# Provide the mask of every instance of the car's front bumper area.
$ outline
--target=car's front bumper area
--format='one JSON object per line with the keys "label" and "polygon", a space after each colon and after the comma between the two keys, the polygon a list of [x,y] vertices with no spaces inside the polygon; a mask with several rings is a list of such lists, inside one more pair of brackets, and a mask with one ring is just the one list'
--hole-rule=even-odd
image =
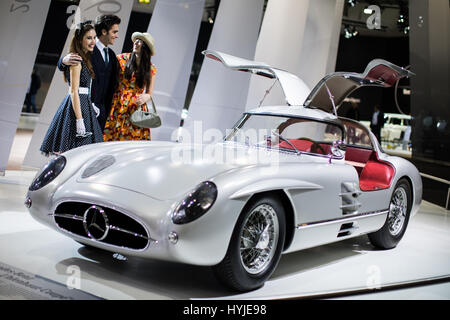
{"label": "car's front bumper area", "polygon": [[38,221],[79,242],[115,253],[119,253],[128,256],[137,256],[200,265],[212,265],[218,263],[223,257],[223,252],[226,251],[227,242],[222,250],[217,250],[210,255],[204,253],[209,251],[210,242],[203,238],[198,226],[195,222],[182,226],[173,224],[171,218],[172,209],[177,205],[176,201],[163,201],[154,199],[144,194],[117,187],[93,183],[79,183],[72,180],[71,183],[66,183],[52,191],[45,187],[40,190],[28,192],[27,197],[31,203],[29,210],[32,216]]}

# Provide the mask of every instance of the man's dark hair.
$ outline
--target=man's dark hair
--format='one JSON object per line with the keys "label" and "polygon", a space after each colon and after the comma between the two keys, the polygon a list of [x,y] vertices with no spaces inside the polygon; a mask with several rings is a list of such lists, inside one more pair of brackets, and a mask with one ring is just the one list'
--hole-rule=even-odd
{"label": "man's dark hair", "polygon": [[120,24],[121,20],[118,16],[114,15],[101,15],[96,18],[95,23],[95,30],[97,34],[97,38],[98,37],[102,35],[102,30],[106,30],[108,33],[110,29],[111,30],[112,26],[116,24]]}

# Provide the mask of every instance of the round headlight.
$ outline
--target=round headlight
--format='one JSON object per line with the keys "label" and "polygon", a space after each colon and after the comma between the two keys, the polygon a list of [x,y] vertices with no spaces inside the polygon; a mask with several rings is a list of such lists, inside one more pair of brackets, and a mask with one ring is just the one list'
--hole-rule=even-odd
{"label": "round headlight", "polygon": [[53,159],[46,165],[38,176],[33,181],[29,188],[30,191],[35,191],[43,187],[49,183],[57,177],[61,173],[65,166],[66,162],[66,158],[63,156],[58,156]]}
{"label": "round headlight", "polygon": [[211,208],[215,201],[217,197],[217,188],[215,184],[208,181],[209,182],[204,182],[197,186],[197,188],[188,195],[183,201],[178,204],[172,215],[172,219],[173,223],[178,224],[184,224],[195,220],[207,212]]}

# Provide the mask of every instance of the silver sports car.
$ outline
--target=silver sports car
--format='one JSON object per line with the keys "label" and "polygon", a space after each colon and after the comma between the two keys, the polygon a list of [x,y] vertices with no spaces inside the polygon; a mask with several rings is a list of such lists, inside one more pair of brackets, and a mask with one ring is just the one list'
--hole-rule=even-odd
{"label": "silver sports car", "polygon": [[228,287],[240,291],[252,290],[263,285],[273,272],[283,254],[367,234],[375,248],[393,249],[403,236],[411,216],[417,212],[422,198],[422,183],[418,170],[407,160],[384,153],[374,135],[364,125],[352,120],[338,117],[336,111],[346,96],[361,86],[392,86],[398,79],[412,75],[409,71],[381,59],[373,60],[362,74],[338,72],[325,76],[310,93],[304,94],[305,85],[298,77],[282,70],[215,51],[204,51],[205,55],[230,68],[278,80],[286,97],[287,106],[265,106],[246,112],[220,142],[207,145],[171,142],[110,142],[80,147],[57,156],[38,172],[28,191],[25,203],[33,217],[40,222],[83,244],[123,255],[144,257],[212,267],[219,280]]}

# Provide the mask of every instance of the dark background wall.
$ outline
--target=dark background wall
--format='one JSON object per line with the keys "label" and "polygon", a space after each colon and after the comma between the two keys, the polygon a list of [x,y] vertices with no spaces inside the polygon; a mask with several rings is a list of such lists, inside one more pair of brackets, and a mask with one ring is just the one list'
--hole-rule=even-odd
{"label": "dark background wall", "polygon": [[[341,35],[339,44],[338,53],[336,64],[336,71],[348,71],[362,73],[369,62],[376,58],[381,58],[403,67],[409,66],[409,42],[408,37],[389,38],[373,37],[364,37],[360,36],[348,39]],[[361,88],[356,91],[350,96],[361,100],[359,106],[360,120],[370,120],[373,110],[373,105],[378,104],[382,107],[384,112],[399,113],[395,103],[395,95],[397,93],[398,103],[404,113],[408,114],[410,111],[410,96],[403,94],[403,87],[409,87],[409,79],[402,79],[399,84],[399,88],[396,92],[394,88],[385,88],[369,87]],[[350,103],[344,103],[339,110],[339,114],[345,116],[350,107]]]}

